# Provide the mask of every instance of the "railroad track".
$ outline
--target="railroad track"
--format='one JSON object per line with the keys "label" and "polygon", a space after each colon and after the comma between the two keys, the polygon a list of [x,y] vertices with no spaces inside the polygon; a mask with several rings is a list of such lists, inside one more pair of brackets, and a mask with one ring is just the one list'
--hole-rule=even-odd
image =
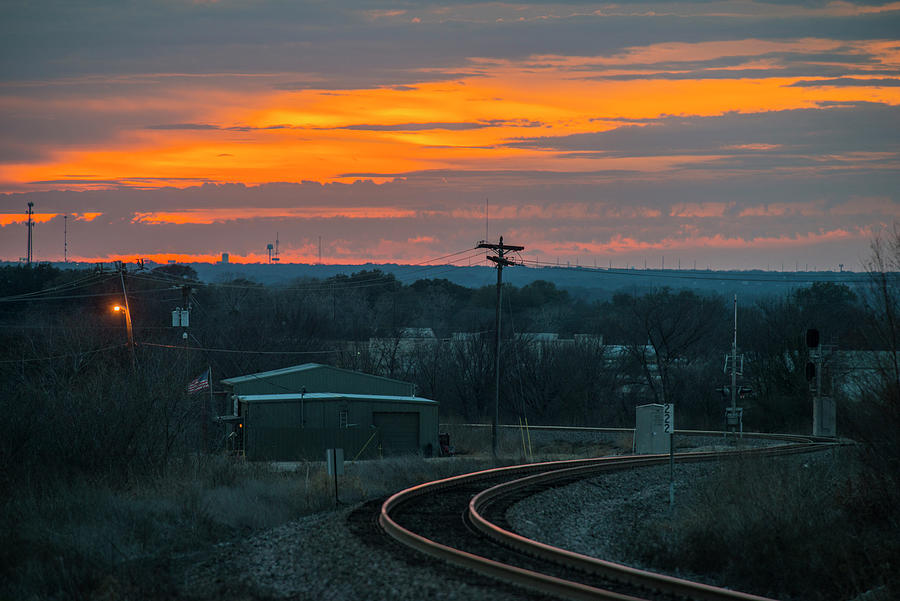
{"label": "railroad track", "polygon": [[[505,528],[504,511],[517,500],[545,489],[612,471],[662,464],[669,461],[669,455],[643,455],[549,462],[490,469],[418,485],[394,494],[382,504],[378,523],[386,533],[404,545],[442,560],[536,592],[569,599],[631,601],[645,600],[698,599],[709,601],[765,601],[761,597],[649,572],[582,555],[525,538]],[[711,460],[732,454],[767,456],[811,452],[835,445],[832,440],[790,436],[763,435],[769,439],[784,440],[784,444],[738,451],[681,453],[675,454],[675,461],[681,463]]]}

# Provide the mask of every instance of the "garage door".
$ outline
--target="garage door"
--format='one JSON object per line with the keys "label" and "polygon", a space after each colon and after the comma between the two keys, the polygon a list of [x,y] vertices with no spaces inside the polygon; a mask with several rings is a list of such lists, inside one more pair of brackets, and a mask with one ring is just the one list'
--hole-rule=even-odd
{"label": "garage door", "polygon": [[374,412],[373,417],[373,423],[381,432],[382,449],[385,455],[393,455],[419,452],[419,414],[415,412]]}

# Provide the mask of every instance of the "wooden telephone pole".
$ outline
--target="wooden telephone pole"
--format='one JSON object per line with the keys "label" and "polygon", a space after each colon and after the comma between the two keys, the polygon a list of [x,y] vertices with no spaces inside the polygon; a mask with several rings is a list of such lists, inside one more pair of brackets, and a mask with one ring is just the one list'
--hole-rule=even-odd
{"label": "wooden telephone pole", "polygon": [[133,370],[136,370],[135,344],[133,331],[133,327],[124,276],[126,271],[123,263],[118,261],[118,269],[123,292],[124,304],[124,308],[128,346],[130,350]]}
{"label": "wooden telephone pole", "polygon": [[501,323],[502,275],[503,266],[513,266],[518,264],[506,258],[506,253],[523,251],[525,246],[505,245],[501,235],[498,244],[492,244],[482,240],[476,247],[489,249],[495,252],[496,256],[487,256],[487,259],[495,263],[497,268],[497,293],[495,325],[495,405],[491,431],[492,435],[492,450],[495,461],[498,457],[498,435],[499,413],[500,381],[500,357]]}

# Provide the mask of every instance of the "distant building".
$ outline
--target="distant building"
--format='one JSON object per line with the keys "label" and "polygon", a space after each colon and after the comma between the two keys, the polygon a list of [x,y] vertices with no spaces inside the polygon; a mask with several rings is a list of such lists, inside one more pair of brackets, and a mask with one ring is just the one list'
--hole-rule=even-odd
{"label": "distant building", "polygon": [[229,253],[225,252],[224,251],[221,255],[221,259],[220,263],[223,264],[228,264],[229,262]]}
{"label": "distant building", "polygon": [[391,337],[370,338],[368,348],[369,355],[374,358],[377,372],[390,372],[391,368],[400,366],[408,367],[411,356],[425,345],[431,346],[440,342],[435,335],[432,328],[423,328],[405,327],[399,329],[396,335]]}

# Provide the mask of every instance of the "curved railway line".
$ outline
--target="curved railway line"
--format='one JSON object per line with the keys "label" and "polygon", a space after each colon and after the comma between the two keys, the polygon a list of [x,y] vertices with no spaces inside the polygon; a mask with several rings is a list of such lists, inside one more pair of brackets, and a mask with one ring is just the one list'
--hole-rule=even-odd
{"label": "curved railway line", "polygon": [[[709,601],[764,601],[762,597],[649,572],[579,554],[525,538],[510,531],[505,519],[506,509],[520,499],[540,491],[611,471],[663,464],[669,461],[669,455],[632,455],[539,463],[484,470],[418,485],[392,495],[381,506],[378,522],[386,533],[404,545],[444,561],[538,593],[569,599],[626,601],[676,599],[701,599]],[[747,456],[770,456],[812,452],[836,445],[835,440],[793,436],[744,434],[744,436],[776,440],[782,444],[732,451],[675,453],[676,463],[704,461],[740,454]],[[723,435],[715,432],[690,432],[678,431],[679,435]]]}

